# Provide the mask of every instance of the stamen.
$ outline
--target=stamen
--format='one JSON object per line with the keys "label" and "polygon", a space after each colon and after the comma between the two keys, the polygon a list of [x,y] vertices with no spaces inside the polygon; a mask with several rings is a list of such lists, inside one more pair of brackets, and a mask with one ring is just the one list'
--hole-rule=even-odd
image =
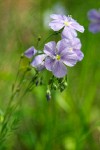
{"label": "stamen", "polygon": [[70,24],[70,23],[66,21],[63,23],[67,26],[71,25]]}
{"label": "stamen", "polygon": [[56,59],[59,60],[61,59],[60,55],[56,55]]}
{"label": "stamen", "polygon": [[74,49],[71,47],[68,49],[71,51]]}

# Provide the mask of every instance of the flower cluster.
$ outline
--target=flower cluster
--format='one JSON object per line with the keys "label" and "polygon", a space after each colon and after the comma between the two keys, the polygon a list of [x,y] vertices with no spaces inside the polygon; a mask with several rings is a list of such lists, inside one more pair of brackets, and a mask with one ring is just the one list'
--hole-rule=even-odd
{"label": "flower cluster", "polygon": [[98,11],[95,9],[93,9],[88,12],[88,17],[91,22],[89,26],[89,31],[92,31],[90,32],[95,33],[100,32],[100,10]]}
{"label": "flower cluster", "polygon": [[81,50],[81,44],[80,40],[77,36],[77,31],[82,32],[84,32],[84,27],[79,24],[76,20],[72,19],[72,17],[58,14],[53,14],[50,16],[52,20],[49,24],[50,28],[57,32],[61,33],[61,40],[60,40],[56,43],[55,41],[51,41],[47,43],[44,45],[44,49],[41,51],[36,50],[33,46],[26,50],[24,54],[27,58],[32,58],[31,66],[35,68],[39,71],[45,69],[52,72],[53,76],[60,81],[60,78],[62,78],[66,76],[67,72],[67,68],[66,66],[70,67],[74,66],[77,62],[82,60],[84,56],[84,55]]}
{"label": "flower cluster", "polygon": [[82,60],[84,55],[83,54],[80,49],[81,49],[81,44],[80,40],[76,37],[77,35],[77,34],[76,30],[82,32],[84,32],[84,30],[83,26],[79,25],[76,21],[69,16],[67,17],[63,15],[52,14],[51,17],[54,20],[52,21],[51,21],[49,25],[54,31],[59,31],[60,29],[64,29],[63,30],[61,34],[62,38],[56,45],[56,42],[54,41],[48,42],[50,43],[45,44],[42,54],[38,53],[38,51],[33,47],[30,48],[24,53],[26,57],[30,58],[34,56],[35,54],[35,56],[31,64],[31,65],[39,70],[41,70],[44,68],[45,68],[50,71],[52,71],[53,75],[57,77],[57,78],[61,78],[65,76],[67,72],[66,66],[72,67],[73,66],[79,61]]}

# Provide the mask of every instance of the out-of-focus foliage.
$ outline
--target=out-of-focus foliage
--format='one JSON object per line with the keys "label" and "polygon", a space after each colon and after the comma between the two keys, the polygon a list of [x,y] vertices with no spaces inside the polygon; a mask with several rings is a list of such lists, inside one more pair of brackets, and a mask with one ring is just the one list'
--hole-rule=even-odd
{"label": "out-of-focus foliage", "polygon": [[[73,16],[79,23],[85,27],[85,33],[79,34],[82,44],[82,49],[85,55],[83,61],[79,63],[73,68],[68,69],[68,87],[63,93],[57,92],[53,92],[53,97],[51,101],[47,102],[45,96],[45,87],[37,87],[28,95],[21,101],[20,111],[19,111],[14,114],[15,118],[14,124],[17,125],[15,130],[14,126],[11,133],[7,138],[7,140],[3,148],[0,145],[0,149],[15,150],[56,150],[99,150],[100,148],[100,94],[99,90],[100,76],[100,33],[95,34],[89,33],[88,28],[89,22],[87,18],[87,13],[90,9],[95,8],[100,8],[100,1],[98,0],[94,1],[90,0],[86,1],[80,0],[65,0],[61,1],[53,0],[13,0],[1,0],[0,3],[0,125],[3,119],[3,115],[6,109],[11,92],[11,88],[13,83],[15,79],[16,71],[18,67],[19,58],[22,53],[28,48],[33,45],[36,46],[38,36],[42,36],[41,37],[40,45],[45,38],[50,34],[51,30],[47,28],[46,24],[49,20],[49,14],[54,13],[65,13]],[[55,36],[54,39],[57,40]]]}

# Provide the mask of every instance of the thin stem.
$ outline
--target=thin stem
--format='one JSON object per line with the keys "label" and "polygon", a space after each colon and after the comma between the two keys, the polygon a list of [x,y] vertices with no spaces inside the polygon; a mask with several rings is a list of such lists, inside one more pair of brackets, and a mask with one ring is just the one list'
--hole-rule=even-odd
{"label": "thin stem", "polygon": [[14,108],[14,111],[16,109],[18,105],[21,100],[29,91],[32,86],[33,86],[34,82],[37,78],[37,73],[34,77],[33,79],[32,77],[32,79],[29,83],[27,87],[24,92],[20,98],[17,102],[17,103]]}
{"label": "thin stem", "polygon": [[57,34],[61,33],[61,31],[57,32],[54,32],[47,37],[42,43],[40,47],[45,44],[48,39],[55,35],[59,35]]}
{"label": "thin stem", "polygon": [[39,43],[41,39],[40,35],[37,40],[37,43],[36,46],[38,50]]}
{"label": "thin stem", "polygon": [[17,91],[13,92],[15,93],[12,93],[10,100],[8,104],[8,106],[5,113],[3,122],[2,123],[2,127],[0,133],[0,141],[3,137],[4,139],[4,135],[3,135],[6,130],[7,123],[9,119],[9,113],[10,115],[9,111],[11,108],[11,104],[13,99],[16,94]]}
{"label": "thin stem", "polygon": [[21,62],[21,61],[23,57],[24,56],[21,56],[19,61],[18,68],[16,76],[15,81],[13,85],[12,91],[14,91],[15,87],[19,74],[20,68],[19,70]]}
{"label": "thin stem", "polygon": [[[7,126],[10,121],[10,118],[12,114],[14,109],[12,103],[15,96],[18,91],[17,89],[15,90],[14,90],[16,82],[17,82],[17,80],[19,73],[19,68],[18,66],[18,70],[15,82],[11,97],[10,98],[9,103],[8,103],[6,111],[4,115],[4,119],[2,123],[2,127],[0,133],[0,140],[5,137],[6,133],[4,136],[5,131],[7,130]],[[25,71],[20,81],[18,86],[21,86],[23,80],[26,74],[26,72],[29,70],[25,70]],[[20,58],[19,65],[20,66],[21,59]]]}
{"label": "thin stem", "polygon": [[24,73],[18,85],[18,87],[20,87],[23,81],[26,74],[28,70],[26,69],[24,72]]}

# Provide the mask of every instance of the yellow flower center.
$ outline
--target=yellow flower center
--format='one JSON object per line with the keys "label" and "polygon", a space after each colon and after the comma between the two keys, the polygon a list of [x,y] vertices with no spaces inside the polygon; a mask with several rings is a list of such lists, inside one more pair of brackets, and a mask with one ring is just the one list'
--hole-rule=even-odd
{"label": "yellow flower center", "polygon": [[70,23],[66,21],[63,23],[67,26],[71,25],[70,24]]}
{"label": "yellow flower center", "polygon": [[69,50],[72,51],[73,50],[70,46]]}
{"label": "yellow flower center", "polygon": [[56,59],[59,60],[61,59],[60,55],[56,55]]}

